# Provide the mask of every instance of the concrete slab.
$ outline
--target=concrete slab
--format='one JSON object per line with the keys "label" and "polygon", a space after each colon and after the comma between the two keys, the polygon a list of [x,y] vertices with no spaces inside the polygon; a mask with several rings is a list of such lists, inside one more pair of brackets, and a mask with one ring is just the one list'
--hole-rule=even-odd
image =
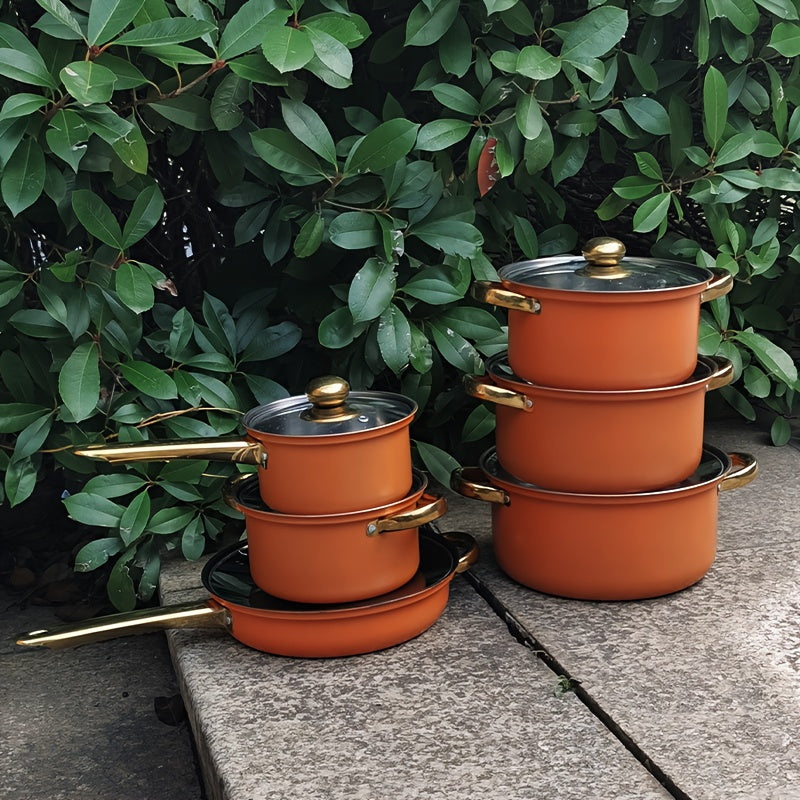
{"label": "concrete slab", "polygon": [[[233,800],[301,797],[305,800],[351,800],[474,797],[496,800],[547,798],[551,800],[584,800],[588,797],[651,800],[670,796],[572,694],[556,697],[557,677],[511,637],[505,626],[460,575],[455,577],[446,611],[430,630],[408,643],[377,653],[340,659],[306,660],[276,657],[245,648],[228,635],[205,631],[178,631],[169,633],[178,674],[191,712],[210,800]],[[184,568],[177,564],[161,581],[165,602],[183,602],[198,594],[171,586],[185,587]]]}
{"label": "concrete slab", "polygon": [[163,634],[155,634],[68,650],[21,649],[14,644],[14,637],[21,632],[61,625],[50,607],[20,608],[5,590],[0,597],[0,797],[9,800],[198,800],[203,796],[188,724],[168,725],[159,720],[154,710],[154,698],[176,696],[178,688]]}
{"label": "concrete slab", "polygon": [[[800,454],[795,448],[770,448],[763,433],[746,425],[708,424],[706,440],[724,449],[750,451],[758,457],[762,472],[752,485],[720,496],[718,558],[706,577],[693,587],[665,598],[627,603],[594,603],[553,598],[522,587],[503,576],[487,553],[476,571],[528,630],[553,654],[582,686],[689,797],[707,800],[786,800],[800,797],[800,560],[800,511],[799,496]],[[476,532],[486,541],[484,512],[460,514],[459,525]],[[451,512],[448,523],[457,521]]]}

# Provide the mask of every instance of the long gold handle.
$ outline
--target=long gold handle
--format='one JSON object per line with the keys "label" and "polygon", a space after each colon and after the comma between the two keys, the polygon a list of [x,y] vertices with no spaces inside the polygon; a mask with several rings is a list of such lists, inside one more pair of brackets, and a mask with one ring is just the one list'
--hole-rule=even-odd
{"label": "long gold handle", "polygon": [[497,386],[476,375],[466,375],[462,378],[466,393],[478,399],[527,411],[533,410],[533,402],[530,398],[523,394]]}
{"label": "long gold handle", "polygon": [[710,358],[715,362],[716,367],[709,380],[706,387],[707,392],[726,386],[732,382],[734,375],[733,365],[731,361],[723,357],[714,356]]}
{"label": "long gold handle", "polygon": [[498,504],[509,505],[510,497],[505,491],[483,481],[485,480],[482,471],[475,467],[465,467],[454,470],[451,476],[450,485],[453,490],[465,497]]}
{"label": "long gold handle", "polygon": [[407,530],[438,519],[446,513],[447,507],[446,498],[425,494],[422,499],[426,501],[424,505],[418,506],[409,511],[399,513],[386,517],[376,519],[367,523],[367,536],[374,536],[384,532]]}
{"label": "long gold handle", "polygon": [[156,461],[168,461],[174,459],[203,459],[229,461],[259,466],[266,466],[266,454],[260,443],[247,439],[222,439],[177,440],[153,443],[97,445],[91,445],[72,451],[77,455],[105,461],[110,463]]}
{"label": "long gold handle", "polygon": [[699,302],[703,303],[723,296],[730,292],[733,286],[733,276],[725,270],[718,268],[712,268],[711,270],[714,276],[706,288],[701,293]]}
{"label": "long gold handle", "polygon": [[758,473],[759,469],[758,464],[755,457],[750,454],[737,452],[733,452],[728,454],[732,464],[732,468],[723,479],[717,488],[721,491],[727,491],[743,487],[752,482]]}
{"label": "long gold handle", "polygon": [[57,649],[79,646],[126,636],[145,633],[155,630],[182,628],[231,628],[230,611],[212,599],[202,603],[192,603],[156,608],[150,608],[106,616],[71,625],[62,626],[47,630],[36,630],[20,635],[15,642],[20,646],[41,646]]}
{"label": "long gold handle", "polygon": [[471,294],[475,299],[493,305],[527,313],[538,314],[541,310],[541,303],[536,299],[506,289],[500,284],[487,281],[475,281],[471,288]]}

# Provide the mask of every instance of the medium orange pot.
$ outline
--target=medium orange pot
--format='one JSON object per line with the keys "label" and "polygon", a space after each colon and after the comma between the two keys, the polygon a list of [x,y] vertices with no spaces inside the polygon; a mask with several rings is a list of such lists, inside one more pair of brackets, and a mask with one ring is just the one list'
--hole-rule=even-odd
{"label": "medium orange pot", "polygon": [[265,592],[290,601],[308,603],[338,603],[355,601],[387,593],[406,583],[419,567],[418,526],[442,517],[447,507],[445,498],[424,494],[427,481],[421,472],[415,471],[411,493],[400,502],[353,513],[329,515],[292,515],[273,512],[261,501],[255,476],[243,476],[228,483],[224,490],[225,502],[245,515],[251,572],[255,583]]}
{"label": "medium orange pot", "polygon": [[347,382],[334,376],[326,376],[310,383],[305,396],[291,397],[251,409],[241,421],[249,436],[242,439],[204,439],[166,442],[89,446],[76,450],[76,454],[115,463],[138,461],[167,461],[178,458],[211,459],[257,465],[261,498],[272,510],[289,514],[332,514],[352,512],[398,501],[407,496],[412,482],[409,428],[417,409],[415,401],[401,395],[384,392],[350,392]]}
{"label": "medium orange pot", "polygon": [[545,386],[590,390],[626,390],[675,385],[689,378],[696,364],[700,304],[731,291],[733,276],[723,271],[711,271],[673,260],[623,258],[626,249],[618,240],[603,238],[588,241],[581,259],[571,256],[536,259],[507,265],[498,270],[500,282],[478,282],[471,287],[474,298],[508,309],[508,356],[511,368],[521,379]]}
{"label": "medium orange pot", "polygon": [[494,448],[485,452],[479,467],[454,471],[451,486],[462,495],[491,502],[493,545],[498,564],[511,578],[535,590],[564,597],[592,600],[631,600],[664,595],[688,587],[704,576],[715,559],[718,503],[718,492],[744,486],[756,476],[757,464],[751,455],[735,453],[727,455],[707,444],[698,470],[688,479],[673,487],[653,492],[625,494],[581,494],[550,491],[517,481],[499,466]]}
{"label": "medium orange pot", "polygon": [[520,481],[559,491],[614,493],[646,491],[668,486],[686,478],[696,469],[702,456],[705,392],[729,384],[734,373],[728,359],[699,357],[692,377],[678,385],[651,389],[607,391],[556,389],[522,381],[509,371],[506,355],[495,356],[487,361],[487,377],[466,376],[465,389],[472,396],[496,404],[496,450],[500,465]]}
{"label": "medium orange pot", "polygon": [[211,596],[205,601],[161,608],[150,608],[98,618],[73,625],[23,634],[16,640],[19,646],[44,646],[53,649],[76,646],[160,629],[213,627],[225,629],[238,641],[254,649],[282,656],[313,658],[346,656],[377,651],[412,639],[432,626],[446,607],[450,584],[455,574],[469,568],[477,558],[477,548],[473,539],[466,534],[453,532],[439,535],[425,529],[420,533],[419,552],[420,569],[406,585],[391,593],[353,604],[312,606],[289,603],[270,596],[257,588],[250,575],[247,546],[234,545],[213,556],[202,570],[202,581]]}

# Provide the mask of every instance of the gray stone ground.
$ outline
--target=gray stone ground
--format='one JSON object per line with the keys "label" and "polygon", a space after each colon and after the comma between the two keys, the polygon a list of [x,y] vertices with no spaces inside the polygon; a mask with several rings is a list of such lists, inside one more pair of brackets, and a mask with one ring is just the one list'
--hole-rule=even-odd
{"label": "gray stone ground", "polygon": [[[440,527],[471,531],[482,544],[481,560],[472,572],[511,616],[501,620],[463,576],[456,576],[443,616],[416,640],[375,654],[328,660],[286,659],[247,649],[223,631],[178,631],[168,634],[177,680],[189,711],[209,800],[335,799],[348,800],[478,797],[494,800],[658,800],[798,800],[800,791],[800,453],[795,447],[771,448],[761,430],[738,422],[707,425],[707,441],[727,450],[747,450],[758,457],[762,472],[751,486],[720,494],[717,559],[706,577],[692,588],[667,597],[629,603],[589,603],[546,596],[513,583],[498,570],[492,556],[488,506],[457,498]],[[161,633],[65,651],[18,652],[9,641],[8,612],[3,616],[0,777],[1,798],[200,798],[187,729],[165,727],[152,715],[152,696],[176,692]],[[165,603],[204,597],[196,565],[177,562],[166,570],[161,588]],[[578,691],[559,695],[559,675],[531,647],[531,642],[580,683]],[[514,638],[505,623],[512,619],[518,627]]]}

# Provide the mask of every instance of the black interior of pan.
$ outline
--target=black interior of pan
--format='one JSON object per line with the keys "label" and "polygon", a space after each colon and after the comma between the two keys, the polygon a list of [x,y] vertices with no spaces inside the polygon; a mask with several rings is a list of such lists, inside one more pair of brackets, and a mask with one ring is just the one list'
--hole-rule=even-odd
{"label": "black interior of pan", "polygon": [[[428,526],[421,526],[419,530],[420,566],[417,575],[405,585],[389,593],[365,600],[343,604],[301,604],[280,599],[268,594],[257,587],[250,575],[247,544],[235,544],[221,551],[211,558],[203,569],[202,578],[205,587],[214,595],[227,602],[246,607],[271,611],[294,612],[321,612],[370,607],[396,601],[421,592],[447,578],[455,567],[457,559],[450,544]],[[420,574],[424,579],[424,586],[419,581]]]}

